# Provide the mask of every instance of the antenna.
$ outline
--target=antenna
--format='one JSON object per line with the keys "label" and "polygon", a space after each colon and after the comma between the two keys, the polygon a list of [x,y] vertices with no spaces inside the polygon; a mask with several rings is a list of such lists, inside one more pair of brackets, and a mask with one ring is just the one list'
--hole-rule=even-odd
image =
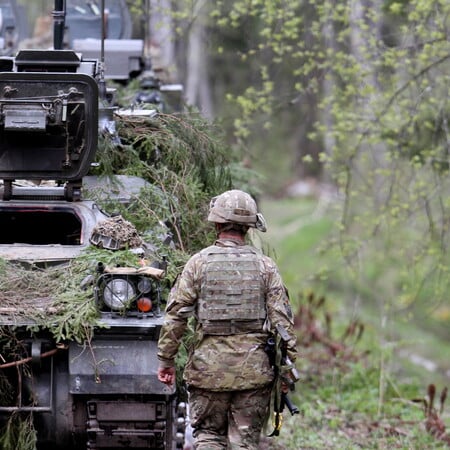
{"label": "antenna", "polygon": [[101,31],[101,43],[100,66],[99,92],[99,94],[101,99],[104,100],[106,99],[106,94],[105,71],[105,42],[107,31],[106,26],[107,28],[107,20],[105,8],[105,0],[102,0],[101,5],[102,28]]}
{"label": "antenna", "polygon": [[66,9],[65,0],[55,0],[55,5],[54,9],[52,13],[54,21],[54,49],[59,50],[63,48],[64,35],[65,21]]}

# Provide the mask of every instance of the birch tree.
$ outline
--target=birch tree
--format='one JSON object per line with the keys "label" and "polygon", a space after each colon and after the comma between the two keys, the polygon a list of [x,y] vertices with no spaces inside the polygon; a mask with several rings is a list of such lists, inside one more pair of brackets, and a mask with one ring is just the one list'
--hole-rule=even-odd
{"label": "birch tree", "polygon": [[209,72],[209,60],[206,43],[208,38],[207,33],[207,10],[208,6],[206,0],[199,0],[194,6],[191,25],[189,31],[188,38],[186,68],[186,99],[189,104],[196,105],[205,116],[211,119],[214,117],[214,112],[210,89]]}

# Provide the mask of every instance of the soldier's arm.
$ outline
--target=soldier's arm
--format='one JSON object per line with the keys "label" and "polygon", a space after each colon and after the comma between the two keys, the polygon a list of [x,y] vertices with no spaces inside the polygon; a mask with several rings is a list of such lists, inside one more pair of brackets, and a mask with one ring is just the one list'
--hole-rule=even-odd
{"label": "soldier's arm", "polygon": [[158,345],[158,356],[161,367],[173,367],[175,358],[184,333],[186,329],[188,319],[195,307],[198,295],[198,291],[195,284],[198,257],[192,257],[185,266],[181,275],[170,292],[165,314],[164,323],[161,330]]}
{"label": "soldier's arm", "polygon": [[276,264],[269,258],[265,260],[267,277],[266,282],[266,296],[267,312],[271,330],[275,332],[277,325],[281,325],[287,332],[290,337],[287,347],[289,359],[294,362],[297,356],[297,339],[294,327],[294,321],[291,303],[286,289]]}

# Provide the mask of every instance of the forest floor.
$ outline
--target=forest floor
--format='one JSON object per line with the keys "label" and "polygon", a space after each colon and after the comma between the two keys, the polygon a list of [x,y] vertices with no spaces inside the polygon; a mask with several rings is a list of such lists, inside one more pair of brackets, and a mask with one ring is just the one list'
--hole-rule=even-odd
{"label": "forest floor", "polygon": [[[382,373],[371,351],[363,349],[364,323],[349,323],[343,334],[337,338],[330,334],[318,314],[323,305],[322,300],[312,297],[305,302],[296,315],[296,328],[303,341],[299,346],[300,359],[298,366],[302,375],[291,398],[300,410],[300,414],[292,416],[285,409],[280,438],[262,438],[260,450],[365,449],[403,449],[407,450],[440,449],[450,448],[450,430],[446,423],[445,405],[447,389],[440,390],[433,384],[420,386],[420,380],[394,380]],[[361,349],[357,344],[361,339]]]}

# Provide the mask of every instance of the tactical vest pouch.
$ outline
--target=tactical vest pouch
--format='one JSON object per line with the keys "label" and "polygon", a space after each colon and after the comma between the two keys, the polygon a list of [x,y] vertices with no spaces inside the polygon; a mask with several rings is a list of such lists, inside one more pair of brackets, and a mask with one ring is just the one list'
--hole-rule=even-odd
{"label": "tactical vest pouch", "polygon": [[215,246],[207,249],[206,267],[198,305],[198,319],[206,334],[221,334],[225,335],[255,331],[261,331],[266,315],[264,292],[260,270],[258,253],[249,246],[239,247],[221,247]]}

